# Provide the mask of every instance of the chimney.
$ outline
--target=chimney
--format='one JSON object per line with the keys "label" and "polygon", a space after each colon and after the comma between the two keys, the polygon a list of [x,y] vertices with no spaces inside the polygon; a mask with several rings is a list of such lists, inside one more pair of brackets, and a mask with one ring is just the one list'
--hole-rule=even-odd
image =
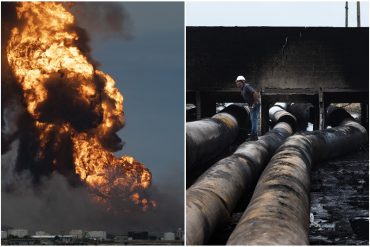
{"label": "chimney", "polygon": [[360,14],[360,1],[357,1],[357,27],[361,27]]}
{"label": "chimney", "polygon": [[345,8],[345,27],[348,27],[348,1],[346,1]]}

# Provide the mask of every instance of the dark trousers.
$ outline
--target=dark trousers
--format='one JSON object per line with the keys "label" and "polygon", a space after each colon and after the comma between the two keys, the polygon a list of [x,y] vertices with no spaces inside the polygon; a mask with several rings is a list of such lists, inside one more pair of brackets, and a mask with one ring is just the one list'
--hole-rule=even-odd
{"label": "dark trousers", "polygon": [[261,103],[257,104],[252,108],[250,108],[250,117],[252,126],[251,131],[251,136],[257,136],[258,134],[258,122],[260,111],[260,104]]}

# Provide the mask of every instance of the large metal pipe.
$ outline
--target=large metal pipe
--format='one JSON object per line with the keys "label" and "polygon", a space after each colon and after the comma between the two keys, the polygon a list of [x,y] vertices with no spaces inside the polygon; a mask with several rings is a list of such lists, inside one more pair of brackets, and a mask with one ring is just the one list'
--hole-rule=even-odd
{"label": "large metal pipe", "polygon": [[[292,134],[295,126],[295,117],[288,113],[284,115],[280,108],[271,110],[271,116],[275,119],[277,123],[271,131],[260,137],[258,141],[248,142],[243,142],[232,155],[221,160],[216,163],[205,172],[186,192],[186,245],[196,245],[205,244],[215,228],[229,218],[232,211],[241,197],[252,191],[257,180],[263,169],[274,152],[286,138]],[[284,123],[278,118],[285,119]]]}
{"label": "large metal pipe", "polygon": [[275,105],[276,106],[280,107],[285,110],[289,113],[293,115],[296,119],[297,126],[296,131],[306,131],[307,129],[308,122],[314,122],[314,114],[311,113],[313,109],[313,107],[311,103],[290,103],[276,102]]}
{"label": "large metal pipe", "polygon": [[327,114],[326,125],[329,126],[333,127],[338,126],[341,124],[344,119],[354,120],[354,119],[345,109],[337,107],[331,106],[329,106],[327,110]]}
{"label": "large metal pipe", "polygon": [[250,129],[250,123],[249,110],[243,106],[234,104],[225,108],[224,110],[210,118],[200,120],[186,123],[186,168],[188,172],[198,164],[202,164],[212,159],[224,150],[234,142],[242,131],[241,130],[246,130]]}
{"label": "large metal pipe", "polygon": [[279,122],[285,122],[289,124],[289,125],[293,127],[293,132],[295,132],[295,128],[297,125],[297,121],[296,117],[284,109],[285,108],[279,105],[273,105],[269,110],[269,118],[274,126]]}
{"label": "large metal pipe", "polygon": [[282,144],[267,166],[258,182],[252,198],[247,208],[236,227],[232,233],[227,243],[229,245],[308,245],[309,216],[310,202],[309,198],[310,188],[310,171],[311,165],[324,159],[329,159],[349,152],[358,148],[366,139],[366,129],[345,113],[340,109],[329,110],[328,119],[336,119],[331,121],[340,125],[337,127],[321,131],[305,132],[291,136]]}
{"label": "large metal pipe", "polygon": [[306,131],[307,129],[308,122],[314,123],[314,114],[310,114],[313,112],[313,105],[310,103],[289,103],[287,106],[286,110],[295,116],[297,119],[298,126],[297,127],[297,131]]}

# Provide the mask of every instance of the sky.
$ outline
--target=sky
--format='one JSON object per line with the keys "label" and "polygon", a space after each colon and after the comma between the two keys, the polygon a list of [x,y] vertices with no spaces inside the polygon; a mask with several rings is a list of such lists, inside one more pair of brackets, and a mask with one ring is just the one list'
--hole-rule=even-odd
{"label": "sky", "polygon": [[[320,26],[341,27],[345,27],[345,1],[337,2],[322,2],[314,1],[310,2],[304,1],[301,2],[297,1],[285,2],[276,1],[272,2],[264,1],[227,2],[223,1],[211,2],[194,1],[185,3],[186,15],[186,25],[189,26]],[[357,27],[357,12],[356,2],[349,0],[348,7],[348,27]],[[361,1],[361,26],[369,26],[369,1]]]}

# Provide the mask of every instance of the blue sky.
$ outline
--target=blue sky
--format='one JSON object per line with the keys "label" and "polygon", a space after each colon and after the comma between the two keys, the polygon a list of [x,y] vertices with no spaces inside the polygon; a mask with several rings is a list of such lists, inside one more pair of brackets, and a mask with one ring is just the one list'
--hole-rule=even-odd
{"label": "blue sky", "polygon": [[[186,25],[189,26],[320,26],[345,27],[345,1],[340,2],[298,1],[283,2],[277,1],[270,2],[262,1],[227,2],[223,1],[211,2],[194,1],[192,2],[186,2],[185,6],[186,10]],[[356,2],[349,0],[348,19],[349,27],[353,27],[357,26],[357,11]],[[369,1],[361,1],[361,26],[369,26]]]}

